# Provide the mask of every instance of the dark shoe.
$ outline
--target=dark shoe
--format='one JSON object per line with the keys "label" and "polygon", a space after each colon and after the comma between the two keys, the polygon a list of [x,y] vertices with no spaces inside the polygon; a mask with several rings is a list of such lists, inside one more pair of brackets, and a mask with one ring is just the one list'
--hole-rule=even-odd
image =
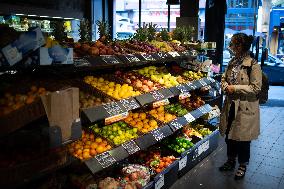
{"label": "dark shoe", "polygon": [[235,167],[236,163],[236,162],[232,160],[229,160],[226,162],[220,167],[219,168],[220,171],[233,171]]}
{"label": "dark shoe", "polygon": [[244,178],[246,171],[246,165],[240,165],[238,168],[238,169],[235,175],[235,180],[239,180],[243,178]]}

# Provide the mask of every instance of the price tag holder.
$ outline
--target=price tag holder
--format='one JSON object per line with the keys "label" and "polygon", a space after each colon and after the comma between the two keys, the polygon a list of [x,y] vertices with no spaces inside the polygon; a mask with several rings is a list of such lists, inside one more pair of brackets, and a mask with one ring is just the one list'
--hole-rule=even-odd
{"label": "price tag holder", "polygon": [[188,123],[190,123],[194,121],[196,119],[189,113],[183,116],[185,117],[185,118]]}
{"label": "price tag holder", "polygon": [[161,52],[157,53],[157,54],[161,59],[165,59],[169,57],[167,53]]}
{"label": "price tag holder", "polygon": [[130,54],[125,54],[127,55],[124,55],[126,59],[130,62],[138,62],[141,60],[134,55]]}
{"label": "price tag holder", "polygon": [[207,84],[202,78],[200,81],[199,79],[199,82],[203,87],[208,85]]}
{"label": "price tag holder", "polygon": [[197,151],[198,155],[199,156],[204,152],[208,150],[210,145],[209,144],[209,140],[205,142],[198,147],[198,153]]}
{"label": "price tag holder", "polygon": [[183,127],[184,126],[180,123],[179,123],[177,119],[174,120],[169,123],[169,124],[175,131]]}
{"label": "price tag holder", "polygon": [[104,153],[96,155],[95,159],[96,157],[96,159],[103,168],[109,167],[110,166],[116,162],[116,160],[111,155],[109,152],[104,152]]}
{"label": "price tag holder", "polygon": [[176,87],[180,92],[181,93],[185,93],[189,91],[189,88],[187,84],[179,84],[181,85],[177,85]]}
{"label": "price tag holder", "polygon": [[179,57],[180,55],[178,52],[174,51],[172,52],[168,52],[168,54],[169,54],[173,57]]}
{"label": "price tag holder", "polygon": [[156,130],[151,131],[152,136],[154,137],[156,141],[159,141],[163,139],[164,138],[165,138],[164,134],[158,129],[154,129]]}
{"label": "price tag holder", "polygon": [[124,112],[124,113],[109,117],[105,119],[105,123],[106,125],[119,121],[124,119],[128,117],[128,112]]}
{"label": "price tag holder", "polygon": [[124,113],[126,111],[122,109],[117,102],[112,102],[110,103],[104,104],[103,107],[107,113],[108,113],[109,117]]}
{"label": "price tag holder", "polygon": [[158,91],[151,91],[150,93],[154,99],[158,101],[164,99],[165,97],[163,94]]}
{"label": "price tag holder", "polygon": [[135,153],[140,150],[139,146],[132,140],[127,142],[126,142],[122,144],[123,148],[131,155]]}
{"label": "price tag holder", "polygon": [[198,108],[199,111],[203,114],[209,113],[208,112],[207,108],[204,107],[204,106],[202,106]]}
{"label": "price tag holder", "polygon": [[106,63],[109,64],[119,64],[120,62],[115,56],[111,55],[101,55],[102,60]]}
{"label": "price tag holder", "polygon": [[156,181],[155,185],[155,189],[161,189],[164,185],[164,176],[165,175],[161,174],[159,180]]}
{"label": "price tag holder", "polygon": [[154,107],[152,108],[156,108],[162,106],[168,105],[170,103],[168,99],[163,99],[165,100],[159,100],[161,101],[154,102],[152,106]]}
{"label": "price tag holder", "polygon": [[179,160],[179,171],[186,167],[187,163],[187,156],[183,157],[183,158]]}
{"label": "price tag holder", "polygon": [[126,110],[128,111],[139,108],[140,106],[136,101],[134,98],[130,98],[128,99],[124,99],[119,101]]}
{"label": "price tag holder", "polygon": [[155,58],[150,54],[142,53],[141,56],[147,61],[155,61]]}
{"label": "price tag holder", "polygon": [[196,90],[198,88],[195,84],[190,82],[191,83],[187,83],[188,87],[192,90]]}

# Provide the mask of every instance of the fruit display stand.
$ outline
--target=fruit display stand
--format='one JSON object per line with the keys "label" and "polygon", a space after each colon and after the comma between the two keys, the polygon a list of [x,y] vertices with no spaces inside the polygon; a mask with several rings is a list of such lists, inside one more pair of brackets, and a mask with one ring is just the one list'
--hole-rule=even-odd
{"label": "fruit display stand", "polygon": [[[205,77],[192,81],[188,81],[181,83],[176,83],[171,86],[163,86],[156,90],[148,91],[148,89],[135,96],[126,96],[129,98],[114,98],[106,92],[86,85],[83,80],[79,80],[75,79],[76,82],[68,82],[72,86],[77,86],[85,93],[103,98],[107,98],[113,102],[99,101],[103,104],[89,104],[81,108],[81,118],[82,124],[86,127],[98,123],[103,127],[110,124],[115,123],[126,118],[130,113],[145,112],[147,118],[157,120],[158,128],[154,127],[138,135],[137,137],[122,143],[111,144],[111,149],[94,153],[94,156],[90,157],[86,155],[86,159],[81,161],[77,159],[72,158],[73,161],[81,162],[89,169],[92,174],[96,175],[103,171],[111,169],[115,165],[119,164],[123,160],[139,151],[148,149],[152,145],[159,143],[179,130],[185,125],[196,120],[205,114],[211,111],[211,106],[206,104],[185,112],[181,113],[176,112],[176,116],[170,118],[169,114],[163,113],[163,120],[168,120],[163,122],[149,112],[154,108],[158,108],[162,106],[167,106],[167,104],[179,103],[178,99],[188,98],[192,92],[209,85],[213,85],[216,81],[210,78]],[[152,182],[145,186],[147,188],[169,188],[177,179],[179,175],[188,170],[209,153],[217,146],[216,139],[218,135],[218,131],[215,132],[197,143],[189,150],[181,154],[181,160],[177,160],[153,178]],[[165,61],[156,64],[170,64],[170,60],[178,62],[182,59],[186,58],[186,55],[178,55],[175,53],[169,53],[172,59],[164,58]],[[131,61],[131,67],[127,68],[119,67],[123,72],[127,72],[136,66],[138,70],[141,66],[138,61]],[[116,81],[122,86],[126,83],[125,79],[121,80],[114,78],[119,76],[114,74],[112,79],[108,77],[103,78],[109,80],[108,84]],[[153,65],[154,61],[150,60],[150,56],[143,54],[141,60],[144,56],[145,63]],[[146,83],[148,88],[155,82],[149,77]],[[83,73],[76,68],[67,68],[74,69],[73,72]],[[62,75],[61,69],[56,68],[57,73]],[[188,158],[185,166],[183,165],[185,156]],[[91,72],[95,67],[89,68],[84,68]],[[128,59],[133,59],[138,60],[129,55]],[[106,63],[106,67],[109,68],[108,66],[113,64]],[[65,166],[67,161],[59,165]],[[54,168],[57,167],[58,163],[54,163]],[[131,127],[136,125],[129,122]],[[123,58],[116,58],[123,62]],[[141,120],[135,120],[136,124]],[[159,52],[155,55],[159,56]],[[118,65],[121,63],[114,63]]]}

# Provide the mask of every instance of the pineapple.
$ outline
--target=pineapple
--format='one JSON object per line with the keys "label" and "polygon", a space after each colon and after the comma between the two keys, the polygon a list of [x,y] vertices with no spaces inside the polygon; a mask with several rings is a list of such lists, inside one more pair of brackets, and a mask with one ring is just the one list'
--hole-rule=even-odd
{"label": "pineapple", "polygon": [[78,41],[83,42],[89,42],[91,41],[90,28],[90,24],[88,20],[86,19],[84,19],[80,21],[79,30],[80,40]]}
{"label": "pineapple", "polygon": [[100,21],[98,20],[97,19],[96,24],[98,27],[99,36],[99,40],[104,43],[108,42],[111,38],[110,33],[110,27],[108,23],[104,21]]}

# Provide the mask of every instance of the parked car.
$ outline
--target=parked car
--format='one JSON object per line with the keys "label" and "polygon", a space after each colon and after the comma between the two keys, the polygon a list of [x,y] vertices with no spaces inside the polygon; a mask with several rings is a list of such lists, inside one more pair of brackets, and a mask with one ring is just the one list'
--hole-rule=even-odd
{"label": "parked car", "polygon": [[[262,69],[267,76],[268,76],[270,84],[277,84],[284,85],[284,62],[278,58],[270,54],[268,54],[268,59],[264,61],[264,65],[262,68]],[[229,61],[228,59],[224,59],[223,62],[222,69],[223,73],[224,71],[227,66]],[[261,64],[260,59],[261,61],[261,53],[259,56],[259,62],[257,63]]]}

